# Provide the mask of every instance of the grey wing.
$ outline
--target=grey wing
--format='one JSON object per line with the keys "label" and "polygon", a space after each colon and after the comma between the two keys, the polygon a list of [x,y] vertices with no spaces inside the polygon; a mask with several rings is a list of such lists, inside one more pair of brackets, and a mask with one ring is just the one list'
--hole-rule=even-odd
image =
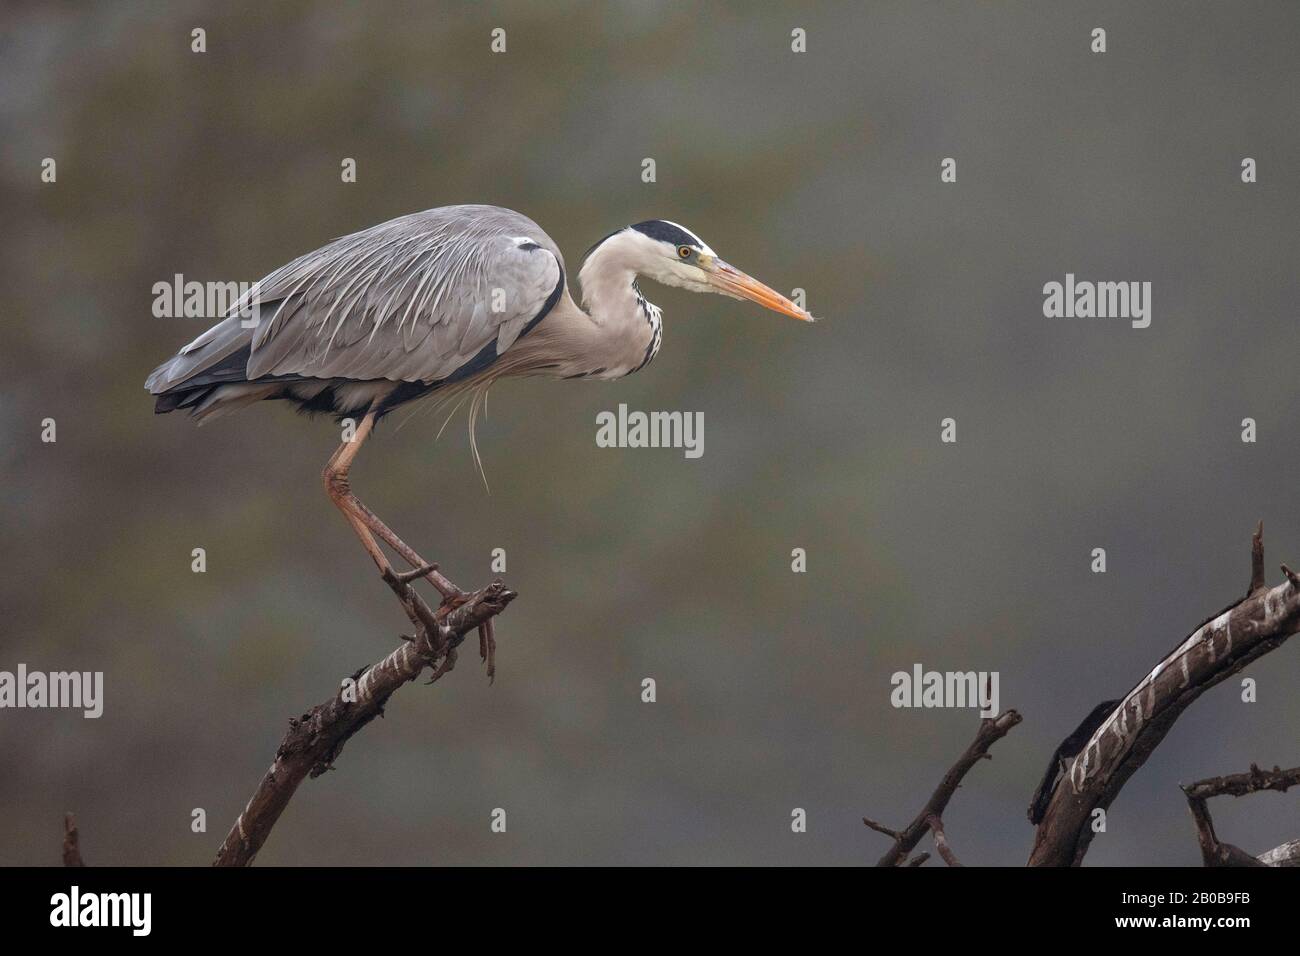
{"label": "grey wing", "polygon": [[[234,380],[255,381],[269,377],[439,382],[474,362],[486,364],[505,351],[558,300],[565,279],[559,249],[534,222],[519,213],[493,206],[450,206],[406,216],[339,239],[284,266],[258,283],[252,317],[231,316],[191,343],[146,383],[155,394],[188,382]],[[249,349],[245,368],[238,366],[243,348]]]}

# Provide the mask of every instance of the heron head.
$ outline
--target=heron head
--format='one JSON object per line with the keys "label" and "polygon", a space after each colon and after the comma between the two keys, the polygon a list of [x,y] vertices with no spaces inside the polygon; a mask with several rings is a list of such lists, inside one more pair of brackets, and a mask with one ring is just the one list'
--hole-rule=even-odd
{"label": "heron head", "polygon": [[638,273],[661,283],[698,292],[710,292],[753,301],[769,309],[803,321],[813,321],[813,316],[784,296],[721,259],[702,239],[680,225],[664,220],[650,220],[629,226],[610,237],[601,246],[611,242],[617,244],[628,267]]}

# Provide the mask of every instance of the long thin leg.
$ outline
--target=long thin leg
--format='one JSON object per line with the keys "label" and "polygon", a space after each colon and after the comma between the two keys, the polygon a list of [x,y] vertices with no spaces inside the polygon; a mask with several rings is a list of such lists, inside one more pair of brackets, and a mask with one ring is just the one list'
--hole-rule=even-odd
{"label": "long thin leg", "polygon": [[[463,592],[437,571],[436,566],[424,559],[404,542],[367,506],[351,492],[349,471],[361,445],[371,433],[376,419],[375,411],[368,411],[350,442],[343,442],[327,462],[322,476],[328,494],[354,531],[382,574],[392,574],[392,568],[375,540],[376,534],[415,569],[425,569],[423,576],[432,583],[444,599],[464,597]],[[486,665],[489,679],[495,675],[495,640],[491,620],[479,627],[480,655]]]}
{"label": "long thin leg", "polygon": [[351,504],[361,521],[374,533],[414,568],[428,568],[429,570],[424,576],[438,590],[442,597],[459,596],[463,593],[451,582],[437,571],[437,566],[423,558],[403,541],[367,506],[351,494]]}
{"label": "long thin leg", "polygon": [[350,491],[349,469],[362,444],[371,432],[375,419],[374,412],[368,412],[356,432],[352,441],[343,442],[328,461],[322,475],[327,493],[342,513],[381,572],[392,572],[390,565],[355,506],[361,504]]}
{"label": "long thin leg", "polygon": [[414,568],[430,568],[424,576],[430,581],[443,597],[460,596],[462,592],[453,584],[436,570],[436,566],[422,558],[417,552],[406,544],[367,506],[351,492],[349,471],[362,443],[370,436],[376,417],[372,410],[366,414],[350,442],[343,442],[331,457],[323,473],[326,489],[331,499],[344,515],[381,572],[390,567],[375,541],[377,535]]}

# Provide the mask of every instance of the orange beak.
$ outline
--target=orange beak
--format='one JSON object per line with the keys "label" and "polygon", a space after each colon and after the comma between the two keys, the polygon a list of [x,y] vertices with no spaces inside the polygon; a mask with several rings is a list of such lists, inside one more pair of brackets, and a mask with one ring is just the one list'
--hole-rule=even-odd
{"label": "orange beak", "polygon": [[739,299],[748,299],[766,308],[805,322],[815,321],[814,317],[791,301],[766,285],[720,259],[715,259],[707,271],[707,282],[720,293]]}

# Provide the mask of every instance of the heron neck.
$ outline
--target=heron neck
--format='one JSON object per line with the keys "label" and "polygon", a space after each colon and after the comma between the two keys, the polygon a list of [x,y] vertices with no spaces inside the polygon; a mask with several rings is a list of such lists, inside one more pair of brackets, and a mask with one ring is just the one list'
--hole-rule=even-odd
{"label": "heron neck", "polygon": [[582,285],[582,306],[596,325],[621,325],[634,322],[643,323],[645,316],[641,309],[641,298],[634,285],[638,273],[613,263],[599,264],[594,269],[588,259],[577,276]]}
{"label": "heron neck", "polygon": [[646,301],[636,284],[638,269],[623,252],[602,247],[589,254],[578,275],[582,288],[582,314],[589,320],[571,327],[571,338],[584,339],[581,351],[582,374],[615,379],[644,366],[658,352],[663,336],[659,308]]}
{"label": "heron neck", "polygon": [[648,310],[644,298],[635,285],[637,271],[617,249],[607,249],[603,246],[594,251],[583,264],[579,274],[583,306],[593,321],[599,326],[616,326],[634,323],[643,324],[647,322]]}

